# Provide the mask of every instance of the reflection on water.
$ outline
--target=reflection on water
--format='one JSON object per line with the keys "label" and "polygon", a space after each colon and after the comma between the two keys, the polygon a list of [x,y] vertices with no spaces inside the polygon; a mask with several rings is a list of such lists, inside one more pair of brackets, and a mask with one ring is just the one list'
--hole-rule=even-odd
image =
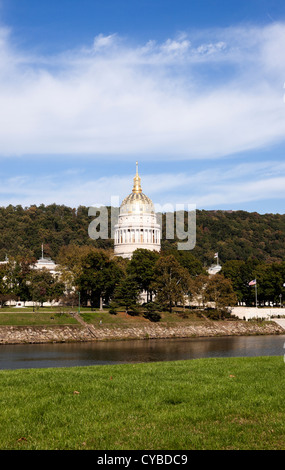
{"label": "reflection on water", "polygon": [[285,335],[278,336],[221,337],[207,338],[168,339],[152,340],[134,340],[126,341],[62,344],[22,345],[0,345],[0,369],[38,368],[55,367],[64,367],[94,365],[145,362],[184,360],[208,357],[282,356],[284,352]]}

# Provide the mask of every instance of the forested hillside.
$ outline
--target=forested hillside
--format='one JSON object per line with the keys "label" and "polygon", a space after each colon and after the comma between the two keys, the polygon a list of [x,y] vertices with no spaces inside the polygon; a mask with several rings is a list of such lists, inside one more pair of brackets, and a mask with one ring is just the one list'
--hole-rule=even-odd
{"label": "forested hillside", "polygon": [[[41,245],[44,244],[45,256],[50,256],[56,261],[61,247],[71,244],[84,245],[91,245],[103,248],[109,248],[113,246],[112,240],[91,240],[88,234],[88,227],[92,219],[88,214],[88,208],[82,206],[76,209],[60,205],[53,204],[47,206],[43,205],[24,208],[20,206],[10,206],[0,208],[0,260],[4,260],[6,256],[19,256],[40,258],[41,254]],[[192,254],[206,266],[213,262],[213,254],[218,251],[220,260],[224,263],[229,260],[245,260],[252,258],[269,263],[285,260],[285,215],[249,213],[242,211],[231,212],[223,211],[197,211],[197,242]],[[162,239],[162,248],[166,249],[175,246],[176,241]],[[163,226],[165,221],[163,216]]]}
{"label": "forested hillside", "polygon": [[197,211],[197,240],[196,247],[193,252],[201,261],[209,262],[212,258],[212,251],[219,252],[219,257],[223,263],[229,260],[246,260],[249,258],[253,258],[271,263],[276,261],[285,260],[285,214],[269,214],[261,215],[257,213],[250,213],[243,211],[234,211],[230,212],[218,211]]}

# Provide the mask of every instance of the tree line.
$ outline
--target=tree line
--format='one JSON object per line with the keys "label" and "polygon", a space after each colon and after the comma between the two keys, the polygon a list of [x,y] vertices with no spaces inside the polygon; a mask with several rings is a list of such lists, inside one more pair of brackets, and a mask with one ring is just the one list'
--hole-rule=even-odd
{"label": "tree line", "polygon": [[231,280],[235,292],[237,296],[237,301],[246,305],[253,305],[255,302],[255,289],[249,286],[249,281],[256,280],[258,304],[259,306],[274,305],[283,305],[285,298],[285,262],[281,262],[269,263],[261,262],[254,258],[251,258],[246,261],[238,260],[230,260],[225,262],[222,267],[222,273],[226,278]]}
{"label": "tree line", "polygon": [[[9,300],[35,301],[41,303],[54,300],[71,305],[77,305],[79,294],[81,303],[95,308],[105,303],[113,314],[123,307],[128,313],[135,313],[139,309],[141,292],[145,293],[145,315],[154,318],[159,316],[160,308],[172,311],[178,305],[185,305],[185,298],[200,309],[210,303],[223,316],[227,306],[240,304],[255,305],[255,290],[249,287],[249,281],[256,278],[259,305],[283,303],[285,276],[285,216],[277,214],[261,214],[243,212],[207,211],[197,211],[197,243],[192,251],[177,251],[177,239],[165,240],[165,217],[162,217],[162,253],[151,252],[147,250],[137,250],[131,260],[113,257],[113,240],[93,240],[88,235],[89,216],[87,208],[82,206],[76,209],[54,204],[27,207],[11,206],[0,208],[0,253],[2,260],[8,255],[9,263],[0,266],[0,301],[2,305]],[[34,270],[33,266],[41,254],[42,242],[44,246],[45,256],[50,256],[59,266],[60,270],[57,276],[53,276],[47,271]],[[213,261],[213,256],[218,250],[222,271],[213,277],[209,276],[206,269]]]}
{"label": "tree line", "polygon": [[131,315],[136,315],[141,309],[141,305],[144,304],[144,316],[154,321],[160,318],[160,311],[165,310],[172,312],[179,306],[185,307],[190,302],[201,308],[211,301],[220,316],[226,316],[228,307],[235,304],[237,299],[230,280],[220,275],[210,277],[204,269],[201,263],[190,252],[173,250],[165,250],[160,253],[144,249],[137,249],[130,260],[113,256],[112,251],[71,245],[62,248],[59,257],[62,274],[62,279],[69,288],[69,294],[74,296],[74,285],[80,294],[82,304],[102,308],[103,304],[108,305],[110,313],[114,314],[122,310]]}
{"label": "tree line", "polygon": [[35,258],[10,258],[8,262],[0,266],[0,302],[2,306],[9,300],[33,301],[39,304],[46,302],[58,301],[63,305],[76,306],[80,298],[81,305],[96,308],[108,306],[110,313],[115,314],[122,309],[129,314],[136,315],[144,303],[144,315],[151,319],[159,318],[161,309],[171,312],[178,306],[202,309],[211,305],[220,318],[228,314],[228,307],[240,304],[255,305],[255,290],[248,284],[253,279],[257,279],[259,305],[271,303],[278,305],[285,296],[285,262],[267,264],[252,258],[246,261],[232,260],[224,262],[221,272],[211,277],[198,259],[190,252],[167,248],[160,253],[142,249],[135,250],[131,260],[115,257],[113,251],[86,245],[71,244],[62,247],[58,255],[58,271],[55,276],[45,269],[39,270],[34,268]]}
{"label": "tree line", "polygon": [[[44,242],[45,255],[49,256],[57,262],[61,247],[73,244],[80,246],[90,246],[107,250],[113,248],[113,240],[92,240],[88,234],[88,229],[91,219],[88,215],[88,208],[84,206],[73,208],[62,205],[53,204],[47,205],[37,205],[26,207],[10,205],[6,207],[0,207],[0,260],[4,260],[6,256],[11,257],[21,256],[28,258],[39,258],[41,254],[41,246]],[[196,211],[196,245],[192,252],[196,259],[200,261],[205,266],[209,266],[213,259],[213,253],[218,252],[222,263],[231,260],[239,260],[246,261],[252,257],[261,262],[272,263],[279,262],[285,259],[285,215],[249,213],[244,211]],[[162,249],[176,248],[178,240],[174,238],[168,241],[165,234],[166,215],[162,213]]]}

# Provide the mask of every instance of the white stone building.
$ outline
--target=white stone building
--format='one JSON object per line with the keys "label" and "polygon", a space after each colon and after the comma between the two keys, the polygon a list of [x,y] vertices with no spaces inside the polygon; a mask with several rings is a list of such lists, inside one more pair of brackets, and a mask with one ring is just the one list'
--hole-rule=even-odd
{"label": "white stone building", "polygon": [[157,222],[154,206],[150,198],[145,195],[142,191],[141,184],[141,179],[138,173],[138,163],[136,163],[136,174],[134,178],[134,183],[132,193],[127,196],[123,201],[120,207],[118,222],[115,226],[114,239],[114,255],[131,259],[133,252],[137,249],[146,249],[154,251],[160,251],[161,247],[161,230],[160,226]]}
{"label": "white stone building", "polygon": [[46,258],[44,257],[43,248],[43,244],[42,246],[42,257],[38,259],[34,266],[31,266],[34,268],[39,270],[44,269],[48,270],[52,275],[56,275],[57,273],[57,266],[51,258]]}
{"label": "white stone building", "polygon": [[[39,270],[44,268],[45,269],[49,271],[52,275],[56,275],[58,273],[57,269],[58,267],[51,258],[47,257],[45,259],[43,249],[43,244],[42,246],[42,257],[37,260],[36,263],[30,266],[33,269],[37,269]],[[7,256],[6,257],[5,261],[0,261],[0,265],[8,264],[9,260]]]}

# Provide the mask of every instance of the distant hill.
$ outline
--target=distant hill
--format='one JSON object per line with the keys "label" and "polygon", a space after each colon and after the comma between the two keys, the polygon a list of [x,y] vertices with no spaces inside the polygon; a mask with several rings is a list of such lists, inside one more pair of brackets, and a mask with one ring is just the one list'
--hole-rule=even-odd
{"label": "distant hill", "polygon": [[[244,211],[197,211],[196,218],[197,227],[196,236],[196,245],[192,254],[206,265],[212,264],[214,252],[219,252],[219,257],[222,262],[235,259],[246,260],[251,257],[270,263],[285,260],[285,215],[249,213]],[[40,258],[41,254],[41,244],[44,243],[45,255],[52,257],[55,261],[61,247],[71,243],[81,245],[93,245],[103,248],[112,248],[113,240],[93,240],[89,238],[88,227],[92,219],[88,214],[88,207],[81,206],[76,209],[61,205],[48,205],[32,206],[25,208],[21,206],[10,206],[0,208],[0,260],[4,260],[6,256],[19,256]],[[163,236],[162,243],[162,250],[176,245],[177,240],[166,240]],[[163,215],[163,228],[165,224],[165,219]]]}
{"label": "distant hill", "polygon": [[285,215],[275,214],[267,214],[249,213],[245,211],[197,211],[197,241],[196,246],[193,252],[199,259],[209,262],[212,258],[214,252],[218,252],[222,262],[235,259],[242,260],[246,260],[251,257],[255,258],[261,261],[272,262],[281,261],[285,261]]}

